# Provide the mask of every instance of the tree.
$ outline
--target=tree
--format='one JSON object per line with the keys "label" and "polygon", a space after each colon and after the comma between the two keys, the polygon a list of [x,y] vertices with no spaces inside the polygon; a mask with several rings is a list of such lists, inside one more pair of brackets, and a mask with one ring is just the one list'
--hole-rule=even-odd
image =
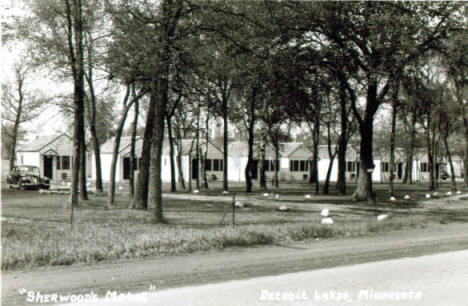
{"label": "tree", "polygon": [[131,127],[131,138],[130,161],[130,175],[129,182],[130,196],[133,198],[135,191],[135,171],[137,168],[137,159],[135,155],[136,147],[136,139],[138,126],[139,108],[139,101],[137,100],[134,104],[134,116]]}
{"label": "tree", "polygon": [[[133,104],[146,94],[148,93],[148,89],[144,88],[140,90],[137,95],[134,84],[127,84],[126,92],[124,96],[123,103],[123,109],[116,130],[113,149],[113,152],[110,170],[110,179],[109,194],[108,207],[114,205],[115,191],[115,181],[117,161],[118,159],[120,147],[120,141],[125,122],[129,111]],[[129,99],[131,94],[132,98]]]}
{"label": "tree", "polygon": [[[389,91],[393,81],[392,77],[404,70],[406,66],[429,51],[438,48],[442,40],[457,26],[458,21],[455,15],[461,6],[453,3],[385,3],[363,2],[361,3],[319,3],[320,10],[309,11],[314,15],[310,20],[308,29],[312,30],[327,38],[330,47],[339,49],[348,59],[349,65],[342,70],[347,72],[347,88],[351,101],[352,110],[358,123],[361,138],[360,149],[360,171],[358,185],[354,195],[355,200],[375,200],[371,176],[375,166],[373,160],[373,121],[376,113]],[[362,108],[358,105],[358,96],[361,92],[365,98],[365,102]]]}
{"label": "tree", "polygon": [[[72,181],[70,198],[71,206],[78,205],[78,183],[80,167],[82,160],[81,155],[84,151],[83,147],[84,141],[84,58],[83,35],[83,6],[81,0],[64,0],[65,8],[65,14],[67,22],[69,64],[72,72],[74,87],[74,111],[73,146]],[[82,174],[83,179],[80,183],[81,196],[85,200],[87,196],[85,192],[86,186],[84,182],[86,176]]]}
{"label": "tree", "polygon": [[[29,67],[24,63],[18,63],[15,67],[15,79],[13,88],[10,84],[2,84],[2,97],[1,102],[3,110],[2,113],[2,137],[7,137],[6,143],[9,143],[8,154],[10,162],[9,161],[10,170],[14,167],[16,159],[16,147],[21,134],[21,125],[34,119],[40,114],[43,108],[49,101],[42,93],[34,94],[27,87],[27,78],[31,71]],[[2,143],[5,141],[2,138]]]}
{"label": "tree", "polygon": [[[85,155],[85,101],[86,97],[85,74],[86,60],[91,58],[91,54],[87,54],[87,43],[90,41],[85,38],[85,33],[88,29],[88,23],[91,19],[88,5],[92,6],[91,1],[75,0],[64,0],[60,1],[48,0],[46,1],[34,1],[29,3],[32,13],[19,24],[18,29],[19,35],[30,43],[29,50],[36,65],[41,65],[49,69],[55,77],[62,79],[71,79],[74,87],[73,100],[71,107],[74,119],[73,134],[74,147],[72,173],[72,187],[70,201],[73,205],[78,204],[78,184],[80,184],[80,194],[82,201],[87,198],[86,190]],[[82,179],[78,180],[80,170]],[[32,24],[40,24],[32,28]]]}
{"label": "tree", "polygon": [[[463,173],[465,187],[468,187],[468,108],[468,103],[465,102],[468,100],[468,38],[467,40],[468,27],[465,23],[463,28],[457,33],[447,40],[446,44],[447,52],[444,54],[442,64],[446,69],[448,77],[451,79],[455,93],[455,98],[461,112],[461,116],[463,124],[465,145],[464,154],[464,175]],[[467,14],[468,10],[465,3],[465,15]]]}
{"label": "tree", "polygon": [[[98,122],[99,116],[97,108],[103,108],[103,103],[99,101],[96,91],[96,87],[95,70],[104,66],[104,57],[98,54],[105,53],[104,40],[109,36],[107,23],[103,5],[98,1],[92,0],[85,1],[86,8],[86,12],[84,28],[84,40],[85,62],[86,62],[84,74],[88,89],[86,95],[85,103],[87,124],[89,128],[94,156],[96,173],[96,191],[103,192],[102,172],[101,161],[100,145],[98,127]],[[86,169],[83,165],[82,169]],[[81,159],[85,162],[85,159]]]}

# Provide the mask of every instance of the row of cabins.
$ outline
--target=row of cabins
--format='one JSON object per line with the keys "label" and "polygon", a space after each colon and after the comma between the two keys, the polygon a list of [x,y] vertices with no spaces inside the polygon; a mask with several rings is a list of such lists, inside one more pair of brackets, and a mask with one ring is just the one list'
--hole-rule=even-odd
{"label": "row of cabins", "polygon": [[[39,137],[26,144],[17,150],[16,165],[35,165],[39,167],[42,174],[56,181],[62,181],[70,179],[73,147],[72,139],[65,133],[54,137]],[[223,153],[221,146],[209,141],[207,146],[205,141],[200,141],[200,156],[204,156],[207,149],[207,158],[205,163],[198,162],[196,158],[194,140],[182,140],[180,153],[184,179],[195,179],[202,174],[201,167],[205,167],[209,180],[222,180],[224,166]],[[305,143],[299,142],[280,143],[279,178],[283,181],[304,181],[309,179],[309,170],[312,151]],[[228,181],[245,182],[245,170],[247,163],[248,146],[246,142],[235,141],[228,144]],[[116,175],[116,182],[128,180],[130,176],[130,137],[121,137]],[[421,150],[415,154],[413,162],[413,180],[418,181],[429,181],[429,168],[425,152]],[[376,167],[372,174],[372,181],[386,183],[389,178],[389,157],[383,153],[383,156],[375,156],[374,161]],[[101,160],[103,181],[109,181],[111,163],[112,159],[114,139],[110,139],[101,146]],[[358,153],[351,146],[347,151],[346,177],[348,181],[356,180],[359,173]],[[325,180],[330,161],[327,146],[319,146],[318,174],[321,181]],[[162,182],[170,182],[170,165],[169,144],[167,140],[163,143],[162,164]],[[266,170],[267,180],[272,180],[275,174],[275,156],[273,147],[266,147],[264,166]],[[405,166],[405,158],[403,150],[397,149],[395,153],[395,180],[399,181],[403,178]],[[95,179],[95,159],[88,150],[87,161],[87,173],[89,178]],[[254,158],[253,179],[259,179],[259,148],[255,147]],[[454,156],[455,176],[461,178],[463,167],[462,159],[458,156]],[[444,172],[450,175],[450,168],[440,162],[436,168],[437,177],[443,177]],[[338,168],[338,162],[335,158],[333,165],[330,178],[332,182],[337,180]],[[141,159],[142,138],[137,138],[135,156]],[[137,161],[137,172],[139,166]]]}

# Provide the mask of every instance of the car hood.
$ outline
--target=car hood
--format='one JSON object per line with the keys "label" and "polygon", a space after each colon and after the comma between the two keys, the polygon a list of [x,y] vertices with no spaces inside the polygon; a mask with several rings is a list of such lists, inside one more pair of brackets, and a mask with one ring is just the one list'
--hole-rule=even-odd
{"label": "car hood", "polygon": [[27,176],[38,177],[40,176],[36,173],[30,172],[21,172],[20,175],[23,176]]}

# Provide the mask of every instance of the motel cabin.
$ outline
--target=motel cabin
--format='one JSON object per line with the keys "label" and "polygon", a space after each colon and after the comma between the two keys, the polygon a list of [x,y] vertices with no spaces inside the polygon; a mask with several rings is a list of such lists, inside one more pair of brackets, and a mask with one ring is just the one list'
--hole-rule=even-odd
{"label": "motel cabin", "polygon": [[[45,136],[37,136],[19,147],[16,153],[16,165],[28,165],[37,166],[40,170],[41,175],[47,177],[53,181],[67,181],[71,180],[73,148],[73,139],[65,133],[59,135]],[[90,161],[91,155],[87,153],[87,170],[88,176],[91,176],[91,172]]]}

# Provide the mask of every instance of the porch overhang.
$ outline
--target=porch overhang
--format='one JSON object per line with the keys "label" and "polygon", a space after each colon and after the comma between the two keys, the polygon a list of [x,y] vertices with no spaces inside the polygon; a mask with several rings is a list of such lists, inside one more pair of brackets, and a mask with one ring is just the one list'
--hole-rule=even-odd
{"label": "porch overhang", "polygon": [[40,154],[43,156],[55,156],[59,155],[58,152],[50,148],[49,149],[42,153]]}

